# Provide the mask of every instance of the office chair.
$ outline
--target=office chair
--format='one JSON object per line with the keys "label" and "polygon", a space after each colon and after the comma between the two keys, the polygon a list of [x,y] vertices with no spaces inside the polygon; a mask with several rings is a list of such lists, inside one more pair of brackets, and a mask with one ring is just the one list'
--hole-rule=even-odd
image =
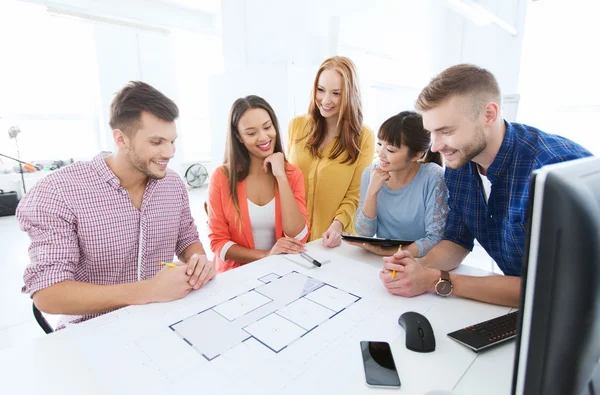
{"label": "office chair", "polygon": [[50,325],[44,317],[42,313],[35,305],[36,304],[32,302],[32,308],[34,316],[37,322],[42,329],[47,334],[54,332],[53,328]]}

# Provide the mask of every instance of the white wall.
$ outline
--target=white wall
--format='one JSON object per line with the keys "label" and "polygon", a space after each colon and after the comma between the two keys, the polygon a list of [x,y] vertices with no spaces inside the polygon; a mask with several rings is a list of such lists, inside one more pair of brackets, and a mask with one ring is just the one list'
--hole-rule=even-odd
{"label": "white wall", "polygon": [[[229,110],[235,99],[252,94],[260,95],[272,105],[279,119],[280,127],[285,132],[289,121],[295,112],[297,99],[296,93],[298,84],[304,89],[307,85],[301,75],[308,74],[312,77],[314,70],[323,59],[333,54],[329,40],[330,25],[335,25],[335,20],[326,15],[314,15],[320,9],[316,0],[302,2],[283,2],[271,0],[222,0],[223,49],[225,72],[223,76],[215,77],[211,85],[211,128],[213,132],[211,140],[211,170],[222,163]],[[308,92],[302,96],[303,101],[308,100]],[[295,82],[302,81],[301,85]]]}
{"label": "white wall", "polygon": [[[434,75],[450,65],[462,62],[471,62],[488,68],[495,73],[505,94],[517,92],[522,38],[526,0],[478,0],[480,4],[514,26],[519,33],[514,37],[496,25],[478,26],[447,7],[447,0],[307,0],[303,1],[259,0],[221,0],[221,21],[215,20],[215,15],[198,9],[181,8],[176,1],[134,0],[123,2],[116,0],[95,1],[89,0],[25,0],[33,3],[44,4],[74,13],[90,15],[100,20],[110,18],[122,23],[145,25],[151,30],[96,23],[95,27],[101,95],[100,112],[103,116],[99,128],[106,128],[108,108],[114,94],[126,82],[133,79],[145,79],[177,101],[176,83],[173,50],[166,35],[160,31],[174,28],[216,33],[221,25],[225,73],[210,80],[209,95],[212,169],[222,162],[229,108],[237,97],[258,93],[271,103],[278,115],[283,136],[290,118],[306,111],[313,79],[318,66],[326,57],[338,54],[348,55],[357,63],[363,96],[365,123],[375,129],[390,115],[411,107],[419,91]],[[110,148],[112,141],[109,132],[102,134],[101,145],[103,149]],[[181,134],[180,146],[185,143],[185,134]]]}
{"label": "white wall", "polygon": [[419,91],[436,74],[452,64],[470,62],[490,69],[497,77],[504,93],[513,93],[517,91],[526,0],[481,0],[480,4],[518,29],[518,34],[513,36],[496,25],[478,26],[447,7],[445,0],[368,0],[331,1],[222,0],[222,16],[225,74],[213,80],[211,86],[212,168],[222,163],[229,107],[237,97],[253,94],[262,95],[274,108],[281,124],[282,134],[286,134],[288,121],[294,116],[307,110],[312,82],[319,64],[329,56],[339,54],[351,57],[357,65],[363,98],[365,123],[375,129],[388,117],[407,108],[412,108]]}
{"label": "white wall", "polygon": [[461,59],[462,31],[460,20],[438,1],[433,0],[417,2],[378,0],[372,3],[376,7],[365,9],[358,7],[352,12],[342,16],[340,39],[340,54],[350,57],[357,65],[361,82],[365,123],[376,130],[388,117],[401,111],[413,108],[417,96],[433,75],[452,64],[459,63]]}
{"label": "white wall", "polygon": [[462,48],[462,61],[473,63],[488,69],[496,76],[503,92],[507,94],[518,93],[519,72],[521,64],[521,52],[523,40],[527,0],[481,0],[481,5],[494,13],[508,23],[516,28],[517,35],[513,36],[495,24],[487,26],[478,26],[471,22],[463,22],[464,28],[464,36]]}
{"label": "white wall", "polygon": [[[101,117],[100,121],[102,150],[112,151],[114,145],[112,129],[108,126],[110,105],[114,96],[128,81],[141,80],[150,84],[176,102],[178,101],[174,59],[168,34],[152,31],[136,29],[101,23],[94,26],[98,67],[103,72],[99,72],[99,82],[101,99],[100,108]],[[184,171],[180,155],[176,155],[169,166],[181,173]],[[186,138],[181,138],[183,144]]]}

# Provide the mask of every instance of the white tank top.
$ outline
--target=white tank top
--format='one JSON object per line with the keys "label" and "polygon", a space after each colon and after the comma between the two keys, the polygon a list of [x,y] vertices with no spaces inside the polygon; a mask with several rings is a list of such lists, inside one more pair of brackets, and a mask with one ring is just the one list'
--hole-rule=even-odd
{"label": "white tank top", "polygon": [[275,197],[270,202],[263,206],[258,206],[248,199],[248,208],[251,225],[253,240],[254,238],[255,249],[262,250],[270,250],[276,242],[276,224]]}

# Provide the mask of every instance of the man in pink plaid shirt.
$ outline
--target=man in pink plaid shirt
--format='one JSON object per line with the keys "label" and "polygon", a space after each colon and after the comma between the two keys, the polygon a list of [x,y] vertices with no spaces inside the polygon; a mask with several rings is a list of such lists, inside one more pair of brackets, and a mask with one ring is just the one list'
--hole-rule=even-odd
{"label": "man in pink plaid shirt", "polygon": [[[142,82],[130,82],[115,96],[110,109],[110,122],[116,147],[114,153],[101,153],[89,162],[79,162],[51,174],[36,184],[18,205],[17,216],[21,227],[31,238],[29,266],[25,270],[23,292],[29,293],[38,309],[47,313],[69,315],[61,320],[60,327],[66,322],[79,322],[128,305],[170,301],[184,297],[193,289],[199,289],[215,276],[214,264],[206,259],[190,210],[187,191],[180,177],[166,166],[175,153],[174,142],[177,136],[175,122],[179,112],[175,103],[153,87]],[[175,254],[180,258],[175,268],[161,267],[159,261],[171,262]]]}

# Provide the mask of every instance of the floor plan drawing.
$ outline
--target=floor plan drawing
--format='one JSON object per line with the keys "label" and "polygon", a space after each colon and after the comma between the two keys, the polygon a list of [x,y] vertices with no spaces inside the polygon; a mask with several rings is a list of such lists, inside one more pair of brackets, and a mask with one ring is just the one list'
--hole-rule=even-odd
{"label": "floor plan drawing", "polygon": [[184,319],[169,325],[169,328],[209,361],[213,360],[240,343],[253,339],[275,353],[279,353],[294,342],[317,328],[361,299],[360,297],[303,274],[293,271],[283,275],[271,273],[257,279],[264,284],[249,290]]}

